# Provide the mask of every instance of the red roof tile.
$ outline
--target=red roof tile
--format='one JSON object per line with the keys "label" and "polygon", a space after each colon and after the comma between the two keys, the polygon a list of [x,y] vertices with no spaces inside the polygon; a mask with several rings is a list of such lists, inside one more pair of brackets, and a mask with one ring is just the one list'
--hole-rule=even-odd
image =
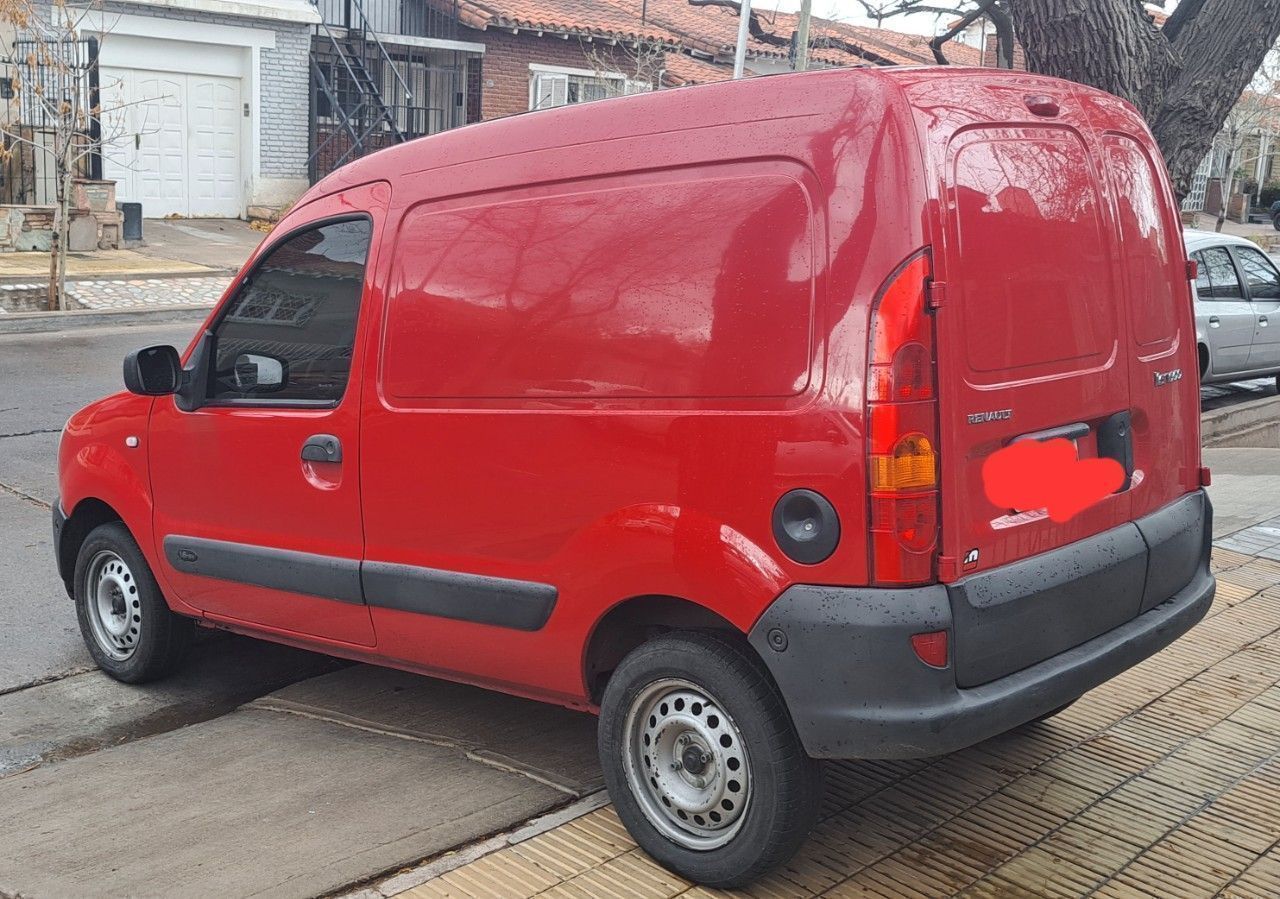
{"label": "red roof tile", "polygon": [[[678,44],[679,37],[651,23],[644,23],[606,0],[458,0],[457,8],[460,21],[467,26],[481,30],[492,26],[592,35],[626,40]],[[447,11],[454,9],[450,0],[440,6]]]}
{"label": "red roof tile", "polygon": [[[686,0],[457,0],[458,17],[465,25],[478,29],[497,27],[592,35],[630,41],[660,42],[711,57],[718,63],[731,59],[736,43],[739,20],[736,10],[721,6],[693,6]],[[815,17],[812,22],[810,59],[817,65],[831,66],[935,63],[928,37],[842,23]],[[795,14],[758,10],[753,16],[752,36],[748,44],[748,59],[786,59],[790,51],[790,39],[798,21]],[[703,59],[687,63],[671,58],[667,69],[680,84],[714,80],[715,66]],[[944,48],[948,59],[955,64],[982,65],[982,54],[976,49],[952,40]],[[444,9],[453,9],[452,0],[433,0]]]}

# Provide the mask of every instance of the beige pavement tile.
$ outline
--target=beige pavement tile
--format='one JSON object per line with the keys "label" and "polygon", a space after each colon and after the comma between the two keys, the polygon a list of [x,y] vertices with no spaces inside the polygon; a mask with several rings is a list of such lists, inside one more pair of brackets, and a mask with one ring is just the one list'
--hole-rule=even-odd
{"label": "beige pavement tile", "polygon": [[1273,847],[1270,853],[1261,857],[1240,875],[1235,882],[1224,891],[1224,895],[1240,899],[1255,899],[1280,896],[1280,848]]}
{"label": "beige pavement tile", "polygon": [[[987,879],[993,887],[1005,886],[1013,891],[1020,887],[1027,895],[1073,899],[1084,895],[1101,881],[1102,877],[1066,859],[1057,857],[1050,851],[1042,847],[1031,847],[995,870]],[[982,891],[976,895],[1011,895],[1011,892],[993,893]]]}
{"label": "beige pavement tile", "polygon": [[637,848],[574,877],[540,894],[548,899],[663,899],[676,896],[688,890],[692,885],[662,868]]}
{"label": "beige pavement tile", "polygon": [[1196,738],[1142,774],[1141,779],[1151,780],[1197,796],[1206,801],[1225,790],[1236,780],[1248,773],[1258,762],[1235,748],[1225,746],[1200,738]]}
{"label": "beige pavement tile", "polygon": [[1212,552],[1211,559],[1211,566],[1215,573],[1238,567],[1250,561],[1255,557],[1246,554],[1230,550],[1222,549],[1215,547]]}

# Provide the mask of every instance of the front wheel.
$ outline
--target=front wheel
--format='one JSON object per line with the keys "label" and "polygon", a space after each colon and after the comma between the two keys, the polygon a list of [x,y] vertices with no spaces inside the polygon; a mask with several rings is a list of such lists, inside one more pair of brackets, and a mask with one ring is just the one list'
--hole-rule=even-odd
{"label": "front wheel", "polygon": [[667,635],[648,642],[627,656],[611,677],[601,705],[599,748],[605,779],[620,818],[638,844],[663,866],[693,881],[718,889],[743,886],[791,857],[811,829],[821,800],[821,768],[805,753],[777,687],[748,644],[709,633],[691,632]]}
{"label": "front wheel", "polygon": [[93,529],[86,538],[77,555],[73,591],[80,629],[85,643],[97,665],[113,678],[128,683],[140,683],[161,678],[176,669],[184,658],[194,629],[192,620],[171,612],[143,555],[126,527],[121,522],[110,522]]}

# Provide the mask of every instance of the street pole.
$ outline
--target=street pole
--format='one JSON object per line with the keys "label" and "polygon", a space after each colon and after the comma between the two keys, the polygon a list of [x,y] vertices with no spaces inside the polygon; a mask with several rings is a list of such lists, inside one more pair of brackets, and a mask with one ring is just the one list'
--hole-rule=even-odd
{"label": "street pole", "polygon": [[802,0],[798,21],[797,31],[796,50],[794,71],[806,71],[808,66],[810,24],[812,4],[812,0]]}
{"label": "street pole", "polygon": [[738,32],[733,75],[734,79],[739,79],[743,77],[747,42],[749,35],[749,27],[751,11],[751,0],[741,0],[740,7],[740,20]]}

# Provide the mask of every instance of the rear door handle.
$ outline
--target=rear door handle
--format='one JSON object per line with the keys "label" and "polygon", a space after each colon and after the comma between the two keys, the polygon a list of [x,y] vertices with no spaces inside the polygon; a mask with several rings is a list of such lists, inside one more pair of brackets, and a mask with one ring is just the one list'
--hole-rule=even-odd
{"label": "rear door handle", "polygon": [[307,438],[302,447],[301,454],[301,459],[305,461],[337,463],[342,462],[342,453],[341,442],[336,436],[328,434],[316,434]]}
{"label": "rear door handle", "polygon": [[1039,431],[1023,434],[1013,438],[1012,443],[1032,440],[1044,442],[1053,439],[1077,440],[1088,435],[1090,429],[1087,423],[1077,422]]}
{"label": "rear door handle", "polygon": [[1220,326],[1220,320],[1218,316],[1211,316],[1208,320],[1210,327],[1216,328]]}
{"label": "rear door handle", "polygon": [[1260,316],[1259,320],[1260,326],[1264,327],[1268,325],[1268,318],[1265,316]]}

